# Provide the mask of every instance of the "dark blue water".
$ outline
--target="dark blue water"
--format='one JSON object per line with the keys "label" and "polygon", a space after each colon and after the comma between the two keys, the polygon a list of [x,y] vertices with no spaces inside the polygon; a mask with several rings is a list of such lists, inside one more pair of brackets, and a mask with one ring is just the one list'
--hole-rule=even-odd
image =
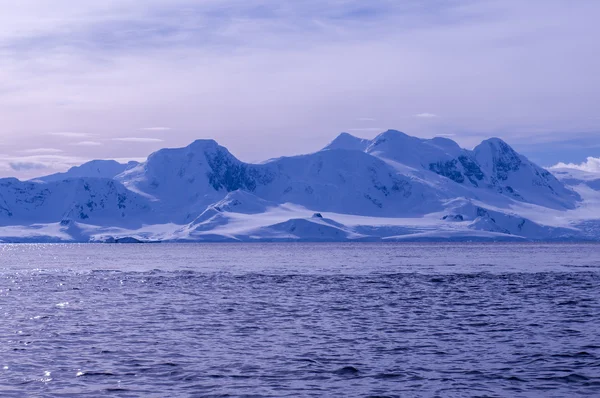
{"label": "dark blue water", "polygon": [[237,396],[284,396],[521,397],[600,396],[600,245],[356,244],[247,244],[169,245],[0,245],[0,396],[111,396],[134,397]]}

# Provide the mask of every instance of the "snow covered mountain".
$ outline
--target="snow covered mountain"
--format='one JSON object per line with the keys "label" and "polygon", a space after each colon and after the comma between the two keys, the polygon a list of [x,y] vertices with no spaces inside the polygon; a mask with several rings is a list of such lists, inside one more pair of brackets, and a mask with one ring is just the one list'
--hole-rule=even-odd
{"label": "snow covered mountain", "polygon": [[174,215],[178,221],[190,220],[212,203],[220,200],[229,192],[240,190],[250,192],[261,198],[280,204],[292,203],[316,210],[362,215],[393,216],[421,211],[430,202],[439,208],[436,191],[432,187],[398,173],[382,160],[360,151],[344,150],[328,150],[307,155],[279,158],[264,164],[246,164],[234,157],[229,151],[212,140],[199,140],[184,148],[164,149],[151,155],[146,162],[116,177],[130,189],[155,201],[157,208]]}
{"label": "snow covered mountain", "polygon": [[72,178],[113,178],[125,171],[138,165],[138,162],[132,161],[126,164],[122,164],[114,160],[95,160],[70,168],[67,172],[61,173],[57,173],[37,178],[34,180],[46,182],[60,181]]}
{"label": "snow covered mountain", "polygon": [[[142,220],[152,220],[151,208],[146,198],[140,196],[128,190],[121,184],[111,179],[87,178],[89,179],[70,179],[59,182],[41,183],[20,181],[16,179],[0,179],[0,232],[2,236],[11,235],[12,230],[18,232],[23,226],[31,229],[34,236],[54,240],[55,235],[44,233],[47,229],[59,231],[70,229],[77,223],[104,226],[118,225],[130,228],[138,228],[142,226]],[[61,232],[59,235],[69,240],[69,235]]]}
{"label": "snow covered mountain", "polygon": [[552,168],[552,173],[561,181],[565,184],[571,186],[584,185],[596,191],[600,191],[600,173],[596,172],[585,171],[577,169],[569,168],[558,168],[554,167],[556,168]]}
{"label": "snow covered mountain", "polygon": [[[521,201],[561,209],[573,209],[580,199],[578,195],[558,181],[551,173],[532,163],[525,157],[519,154],[506,143],[498,138],[487,139],[471,151],[463,149],[455,142],[447,138],[419,139],[394,130],[388,130],[369,142],[360,141],[362,150],[395,166],[398,171],[420,177],[430,181],[435,180],[427,171],[445,177],[446,189],[457,190],[455,183],[471,192],[469,196],[479,197],[484,195],[486,200],[507,203],[506,199]],[[351,147],[361,140],[343,133],[327,147]]]}
{"label": "snow covered mountain", "polygon": [[273,159],[263,164],[244,163],[213,140],[198,140],[183,148],[162,149],[150,155],[146,162],[123,165],[113,161],[94,161],[60,174],[43,177],[27,182],[10,179],[0,180],[0,239],[7,241],[274,241],[305,240],[328,241],[359,240],[600,240],[600,224],[594,203],[600,203],[599,192],[574,179],[560,179],[516,152],[501,139],[485,140],[473,150],[464,149],[448,138],[421,139],[390,129],[370,141],[343,133],[322,150],[311,154]]}

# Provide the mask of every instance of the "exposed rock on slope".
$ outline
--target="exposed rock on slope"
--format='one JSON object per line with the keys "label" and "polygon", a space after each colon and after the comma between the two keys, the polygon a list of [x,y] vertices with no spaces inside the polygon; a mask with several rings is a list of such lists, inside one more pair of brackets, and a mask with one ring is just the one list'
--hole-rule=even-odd
{"label": "exposed rock on slope", "polygon": [[241,161],[213,140],[197,140],[185,148],[162,149],[149,156],[146,162],[124,165],[111,161],[93,161],[63,173],[25,182],[14,179],[0,179],[0,238],[11,241],[124,241],[244,241],[267,240],[356,240],[457,239],[464,240],[581,239],[600,238],[600,230],[589,215],[594,213],[594,203],[600,203],[591,178],[578,185],[569,183],[578,180],[572,176],[559,179],[518,153],[502,140],[496,138],[484,141],[473,150],[464,149],[448,138],[421,139],[390,129],[370,141],[343,133],[321,151],[311,154],[274,159],[262,164],[250,164]]}

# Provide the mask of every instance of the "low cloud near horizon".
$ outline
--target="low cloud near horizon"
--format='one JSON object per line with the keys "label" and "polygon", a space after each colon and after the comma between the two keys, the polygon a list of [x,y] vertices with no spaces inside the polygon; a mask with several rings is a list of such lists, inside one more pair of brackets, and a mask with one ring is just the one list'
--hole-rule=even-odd
{"label": "low cloud near horizon", "polygon": [[563,168],[579,170],[587,172],[596,173],[600,173],[600,158],[592,157],[588,157],[585,162],[577,164],[573,163],[564,163],[560,162],[552,167],[550,169],[563,169]]}
{"label": "low cloud near horizon", "polygon": [[154,143],[161,142],[165,141],[163,139],[146,137],[121,137],[119,138],[114,138],[111,140],[116,141],[126,142],[137,143]]}
{"label": "low cloud near horizon", "polygon": [[35,153],[31,152],[27,154],[15,156],[0,154],[0,173],[8,175],[17,173],[20,177],[25,179],[53,173],[63,171],[69,168],[81,164],[89,159],[61,154],[53,152],[43,152]]}
{"label": "low cloud near horizon", "polygon": [[[70,1],[21,0],[4,4],[0,19],[0,105],[2,151],[15,158],[37,148],[56,148],[66,157],[79,159],[144,157],[162,147],[184,146],[198,138],[213,138],[243,160],[255,160],[318,150],[342,131],[353,131],[367,139],[391,127],[422,138],[448,134],[468,149],[489,136],[500,136],[518,148],[535,151],[534,144],[550,148],[545,164],[580,162],[588,156],[598,156],[586,145],[561,158],[560,143],[573,137],[589,139],[600,136],[600,120],[596,109],[600,99],[600,47],[599,2],[590,0],[571,2],[560,0],[452,0],[440,2],[372,0],[344,0],[288,2],[226,0]],[[0,174],[21,176],[8,166]]]}

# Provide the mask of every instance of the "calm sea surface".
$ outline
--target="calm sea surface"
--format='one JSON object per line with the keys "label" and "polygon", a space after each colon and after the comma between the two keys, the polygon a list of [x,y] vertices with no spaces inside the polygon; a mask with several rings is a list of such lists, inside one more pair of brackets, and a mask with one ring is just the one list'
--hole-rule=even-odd
{"label": "calm sea surface", "polygon": [[365,396],[440,397],[551,397],[600,396],[600,246],[551,244],[357,244],[0,245],[0,397],[53,396],[177,397],[196,396],[342,397]]}

